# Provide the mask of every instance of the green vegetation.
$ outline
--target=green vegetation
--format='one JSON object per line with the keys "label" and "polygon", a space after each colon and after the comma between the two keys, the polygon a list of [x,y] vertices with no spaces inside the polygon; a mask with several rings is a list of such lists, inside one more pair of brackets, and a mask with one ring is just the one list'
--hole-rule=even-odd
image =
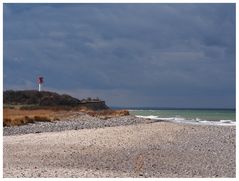
{"label": "green vegetation", "polygon": [[106,103],[98,98],[95,99],[89,98],[81,100],[65,94],[61,95],[57,93],[54,92],[44,91],[41,92],[33,90],[28,90],[18,91],[8,90],[3,92],[3,99],[4,107],[7,108],[15,108],[27,110],[42,109],[67,109],[78,108],[83,107],[87,109],[99,110],[110,109],[104,104]]}

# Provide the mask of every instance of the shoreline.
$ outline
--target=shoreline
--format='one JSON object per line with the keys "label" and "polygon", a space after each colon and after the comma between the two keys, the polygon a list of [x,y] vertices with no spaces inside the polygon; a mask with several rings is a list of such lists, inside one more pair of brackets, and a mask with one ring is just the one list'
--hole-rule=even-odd
{"label": "shoreline", "polygon": [[221,123],[215,123],[212,121],[202,122],[178,121],[167,119],[158,119],[141,116],[137,116],[133,115],[113,117],[107,119],[103,119],[99,117],[94,117],[84,113],[80,112],[74,112],[67,116],[59,120],[48,122],[36,122],[18,126],[10,126],[3,127],[3,136],[18,135],[36,133],[36,134],[40,133],[49,132],[56,132],[70,130],[94,129],[99,128],[111,127],[124,126],[138,124],[146,124],[160,122],[165,122],[185,125],[206,126],[224,126],[235,127],[237,124]]}
{"label": "shoreline", "polygon": [[[155,177],[159,178],[166,177],[236,177],[236,145],[235,141],[236,133],[236,126],[214,126],[200,125],[180,124],[169,122],[151,122],[148,120],[138,118],[134,120],[132,116],[125,117],[111,118],[114,123],[118,120],[121,124],[88,129],[67,130],[56,132],[47,132],[16,135],[3,136],[3,178],[14,177]],[[98,119],[93,120],[85,117],[85,121],[97,123]],[[132,125],[123,124],[125,120],[131,120]],[[102,122],[103,123],[110,122],[109,119]]]}
{"label": "shoreline", "polygon": [[115,117],[107,119],[103,119],[96,117],[90,116],[86,114],[80,113],[73,113],[72,115],[67,117],[60,120],[48,122],[37,122],[19,126],[5,127],[3,129],[3,136],[18,135],[35,133],[37,134],[47,132],[57,132],[71,130],[97,129],[98,128],[112,127],[123,126],[138,124],[153,123],[159,121],[140,118],[130,115],[129,116],[125,116]]}

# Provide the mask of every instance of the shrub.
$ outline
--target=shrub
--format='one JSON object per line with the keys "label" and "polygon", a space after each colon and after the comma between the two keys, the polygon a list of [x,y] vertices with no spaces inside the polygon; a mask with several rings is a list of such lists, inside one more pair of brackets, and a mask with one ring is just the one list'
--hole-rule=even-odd
{"label": "shrub", "polygon": [[34,121],[45,122],[49,122],[52,120],[50,118],[43,116],[34,116]]}
{"label": "shrub", "polygon": [[[39,122],[50,122],[51,120],[50,118],[42,116],[36,116],[32,117],[24,116],[25,117],[20,117],[13,119],[8,118],[4,118],[3,123],[4,128],[6,126],[17,126],[26,124],[30,123]],[[54,119],[57,120],[57,118]]]}

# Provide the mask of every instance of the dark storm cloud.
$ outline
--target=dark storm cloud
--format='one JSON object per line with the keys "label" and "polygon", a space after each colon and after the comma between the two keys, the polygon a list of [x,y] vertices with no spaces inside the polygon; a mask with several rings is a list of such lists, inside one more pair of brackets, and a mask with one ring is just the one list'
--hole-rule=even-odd
{"label": "dark storm cloud", "polygon": [[112,105],[134,106],[167,106],[190,107],[235,107],[235,4],[70,4],[4,4],[4,88],[35,88],[35,77],[40,74],[46,77],[46,87],[53,90],[70,92],[78,97],[91,96],[98,96],[103,98]]}

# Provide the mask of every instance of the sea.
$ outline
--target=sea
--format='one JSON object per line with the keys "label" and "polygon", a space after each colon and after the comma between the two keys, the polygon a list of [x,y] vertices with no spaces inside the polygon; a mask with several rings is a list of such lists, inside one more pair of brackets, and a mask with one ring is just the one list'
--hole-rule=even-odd
{"label": "sea", "polygon": [[128,109],[131,115],[135,115],[137,117],[147,118],[157,120],[162,120],[171,122],[184,123],[191,124],[212,125],[216,125],[229,126],[236,125],[236,110],[234,109],[179,109],[173,108],[173,109],[145,108],[133,108],[129,109]]}

